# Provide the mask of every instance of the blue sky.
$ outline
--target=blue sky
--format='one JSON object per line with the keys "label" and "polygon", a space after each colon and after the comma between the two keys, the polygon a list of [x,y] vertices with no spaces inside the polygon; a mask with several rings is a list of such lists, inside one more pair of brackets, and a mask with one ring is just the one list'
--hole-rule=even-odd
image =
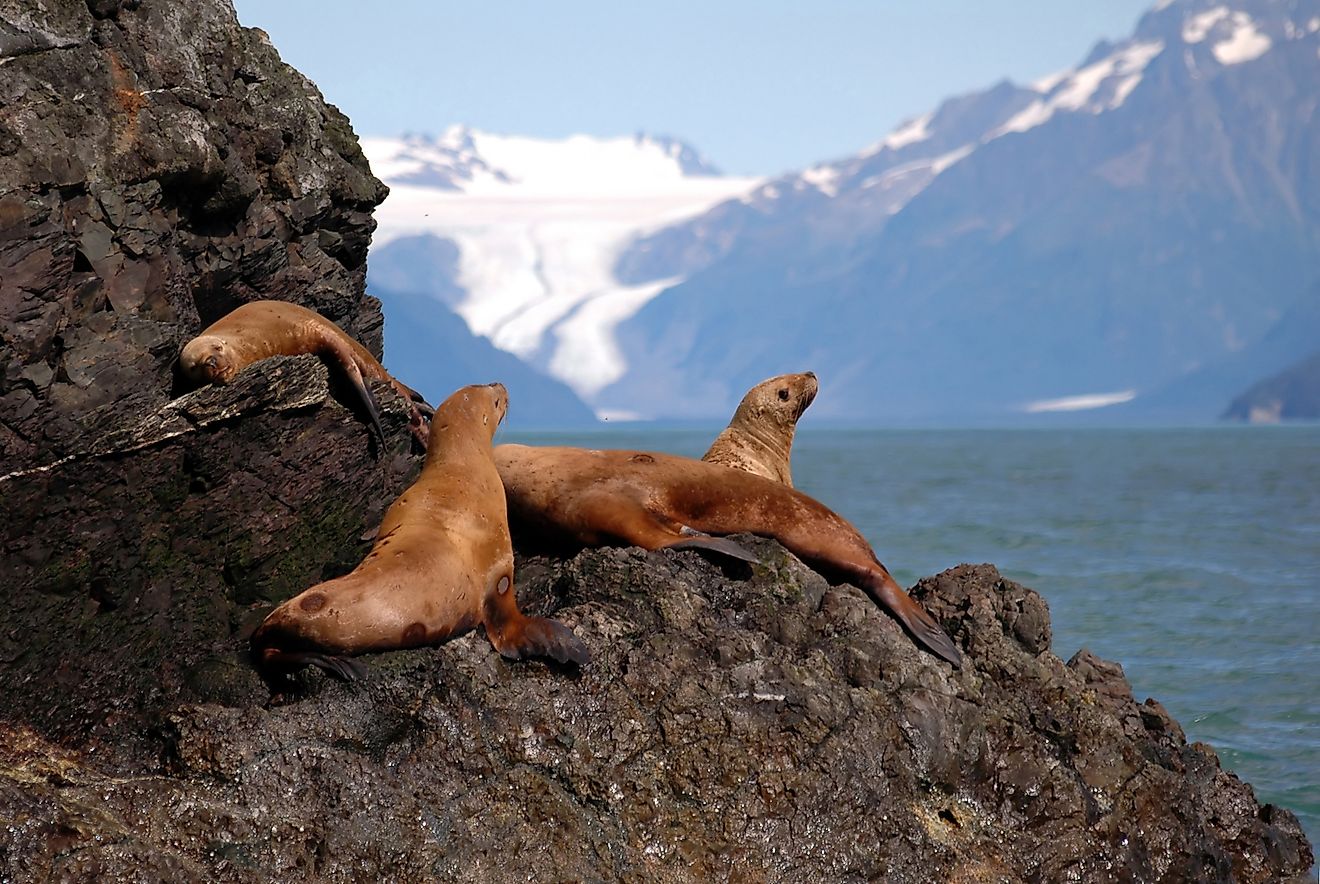
{"label": "blue sky", "polygon": [[573,134],[618,135],[642,131],[681,137],[728,173],[771,174],[854,153],[880,138],[902,120],[930,109],[943,98],[989,85],[1005,76],[1023,83],[1079,62],[1098,39],[1124,37],[1153,0],[931,0],[820,0],[812,4],[782,0],[674,0],[659,4],[600,0],[441,2],[420,0],[234,0],[241,23],[266,29],[283,58],[314,80],[328,99],[347,113],[359,135],[393,135],[408,131],[437,132],[457,122],[496,132],[551,137]]}

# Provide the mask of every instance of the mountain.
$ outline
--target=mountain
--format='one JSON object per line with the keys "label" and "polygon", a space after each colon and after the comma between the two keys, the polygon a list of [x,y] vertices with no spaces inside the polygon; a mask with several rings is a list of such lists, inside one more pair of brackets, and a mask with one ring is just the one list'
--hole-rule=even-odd
{"label": "mountain", "polygon": [[1275,423],[1281,420],[1295,419],[1320,420],[1320,350],[1316,352],[1284,371],[1254,385],[1232,401],[1224,416],[1230,419],[1255,423]]}
{"label": "mountain", "polygon": [[509,410],[504,423],[508,429],[552,429],[585,427],[597,423],[594,413],[566,384],[543,374],[509,353],[498,349],[487,339],[472,333],[462,318],[436,300],[406,291],[392,291],[370,281],[370,292],[381,300],[385,315],[385,367],[424,395],[434,407],[455,390],[468,384],[500,381],[509,389]]}
{"label": "mountain", "polygon": [[1320,139],[1315,83],[1320,83],[1320,0],[1161,0],[1124,41],[1099,43],[1077,66],[1027,85],[1005,82],[942,102],[857,154],[770,180],[725,178],[682,142],[646,136],[549,140],[494,135],[456,126],[436,138],[365,139],[364,150],[393,193],[380,210],[369,278],[383,288],[423,295],[455,311],[475,332],[570,386],[601,415],[701,419],[725,418],[746,388],[768,375],[812,369],[823,379],[816,415],[854,420],[1000,420],[1014,415],[1097,409],[1099,419],[1214,419],[1234,394],[1309,354],[1320,331]]}
{"label": "mountain", "polygon": [[[1313,320],[1311,287],[1320,277],[1320,131],[1315,84],[1320,83],[1320,2],[1174,0],[1149,11],[1126,41],[1098,44],[1079,66],[1024,88],[1006,83],[950,101],[858,155],[765,183],[742,200],[726,202],[700,217],[640,239],[619,257],[619,278],[638,284],[680,268],[686,279],[650,300],[615,330],[630,369],[591,400],[599,410],[652,402],[652,415],[694,417],[726,414],[746,387],[770,373],[811,368],[823,379],[814,413],[839,418],[962,417],[1123,402],[1131,415],[1179,383],[1254,350],[1288,314]],[[1213,418],[1244,384],[1229,372],[1196,403],[1163,402],[1166,413]],[[1267,354],[1279,367],[1306,354],[1300,341],[1318,339],[1320,323],[1284,334],[1288,348]]]}
{"label": "mountain", "polygon": [[[629,364],[613,342],[612,327],[680,276],[634,283],[621,282],[612,271],[619,253],[639,235],[699,213],[728,197],[751,189],[757,180],[723,176],[692,148],[671,138],[642,135],[607,139],[578,136],[556,140],[497,135],[455,126],[437,137],[414,135],[398,139],[363,139],[363,147],[376,173],[391,186],[391,195],[380,208],[368,275],[372,289],[427,298],[459,315],[473,332],[587,395],[623,375]],[[402,359],[423,360],[430,354],[424,343]],[[414,299],[414,313],[428,302]],[[394,308],[385,300],[387,317]]]}

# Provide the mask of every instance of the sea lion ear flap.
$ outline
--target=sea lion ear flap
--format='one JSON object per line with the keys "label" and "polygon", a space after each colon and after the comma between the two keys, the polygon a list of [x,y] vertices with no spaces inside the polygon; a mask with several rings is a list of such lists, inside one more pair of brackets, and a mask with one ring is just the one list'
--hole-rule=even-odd
{"label": "sea lion ear flap", "polygon": [[660,548],[669,549],[693,549],[713,551],[743,561],[754,564],[760,564],[760,559],[739,544],[726,538],[716,537],[706,535],[685,526],[682,531],[685,538]]}

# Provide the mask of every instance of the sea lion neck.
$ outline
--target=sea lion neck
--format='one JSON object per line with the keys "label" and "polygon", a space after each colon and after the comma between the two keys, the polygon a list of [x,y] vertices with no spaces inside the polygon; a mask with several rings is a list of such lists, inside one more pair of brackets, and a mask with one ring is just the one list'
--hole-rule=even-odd
{"label": "sea lion neck", "polygon": [[464,460],[474,451],[484,451],[489,458],[494,434],[504,415],[499,403],[503,390],[496,394],[483,387],[469,387],[458,391],[443,402],[433,415],[424,468],[454,460]]}
{"label": "sea lion neck", "polygon": [[775,426],[771,428],[766,420],[757,420],[751,419],[739,422],[735,416],[736,431],[745,438],[748,443],[767,452],[775,462],[781,462],[787,467],[790,461],[795,428],[793,424]]}

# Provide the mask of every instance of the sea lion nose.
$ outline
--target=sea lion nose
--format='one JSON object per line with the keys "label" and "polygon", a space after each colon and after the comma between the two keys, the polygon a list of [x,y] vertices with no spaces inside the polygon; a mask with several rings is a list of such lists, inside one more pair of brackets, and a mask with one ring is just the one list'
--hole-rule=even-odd
{"label": "sea lion nose", "polygon": [[218,364],[218,358],[215,354],[206,359],[204,364],[211,368],[215,368]]}

